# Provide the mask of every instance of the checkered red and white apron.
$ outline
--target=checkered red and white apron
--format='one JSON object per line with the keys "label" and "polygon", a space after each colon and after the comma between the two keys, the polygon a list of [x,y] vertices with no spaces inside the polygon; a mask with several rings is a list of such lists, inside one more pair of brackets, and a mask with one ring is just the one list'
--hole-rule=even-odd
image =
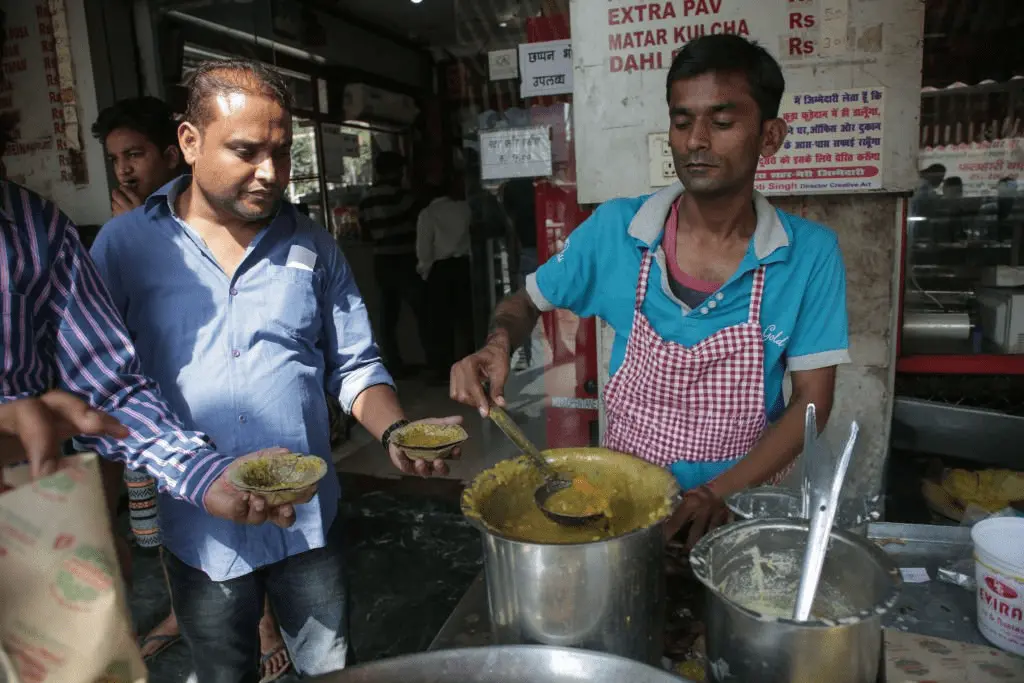
{"label": "checkered red and white apron", "polygon": [[604,443],[607,448],[633,454],[647,461],[666,467],[678,462],[722,462],[743,457],[760,437],[766,425],[764,397],[764,351],[760,317],[765,275],[763,265],[754,274],[747,321],[718,331],[692,347],[665,340],[656,333],[642,311],[653,258],[649,249],[643,257],[636,294],[634,318],[623,362],[606,387],[604,400],[608,421]]}

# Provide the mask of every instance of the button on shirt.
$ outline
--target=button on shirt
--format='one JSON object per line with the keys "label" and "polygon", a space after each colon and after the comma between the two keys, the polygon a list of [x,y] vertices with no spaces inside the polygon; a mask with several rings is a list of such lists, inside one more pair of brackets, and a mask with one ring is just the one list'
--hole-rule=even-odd
{"label": "button on shirt", "polygon": [[255,237],[233,277],[227,277],[201,238],[173,213],[175,199],[191,180],[187,175],[154,193],[140,208],[112,220],[100,231],[92,253],[136,344],[143,366],[158,382],[173,407],[188,423],[209,433],[222,453],[235,457],[274,445],[323,457],[329,467],[312,502],[296,507],[296,523],[286,531],[273,525],[247,526],[216,519],[164,495],[160,503],[160,523],[165,546],[181,560],[220,581],[242,576],[257,568],[321,546],[337,512],[340,489],[331,456],[325,386],[348,412],[361,391],[378,384],[392,384],[373,341],[367,312],[349,267],[330,234],[286,204],[271,223]]}
{"label": "button on shirt", "polygon": [[215,452],[205,435],[185,429],[168,406],[153,380],[143,375],[136,350],[70,220],[52,204],[27,189],[6,181],[0,181],[0,403],[37,395],[56,387],[77,395],[121,421],[132,432],[126,440],[82,436],[75,441],[81,450],[94,450],[104,457],[126,463],[130,470],[143,470],[155,479],[161,491],[178,499],[175,503],[198,514],[208,488],[222,474],[232,459]]}
{"label": "button on shirt", "polygon": [[786,370],[809,370],[849,363],[845,270],[836,234],[822,225],[777,210],[757,192],[753,202],[758,221],[747,251],[735,273],[698,306],[689,307],[671,292],[662,240],[667,216],[684,188],[678,183],[650,196],[608,201],[568,237],[562,251],[527,278],[527,291],[540,311],[565,308],[582,317],[597,316],[609,323],[615,332],[609,368],[613,375],[622,363],[632,323],[635,291],[644,249],[654,249],[650,286],[642,309],[660,337],[690,347],[725,327],[741,323],[747,318],[753,275],[759,266],[766,265],[761,321],[765,352],[765,397],[768,420],[777,420],[784,410],[783,381]]}

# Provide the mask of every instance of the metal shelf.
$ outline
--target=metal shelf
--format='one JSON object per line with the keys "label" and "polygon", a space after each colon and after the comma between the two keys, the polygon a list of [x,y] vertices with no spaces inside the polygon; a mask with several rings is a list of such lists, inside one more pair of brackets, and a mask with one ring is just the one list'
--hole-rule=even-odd
{"label": "metal shelf", "polygon": [[[897,396],[895,400],[892,429],[892,444],[894,448],[961,458],[982,464],[1011,468],[1020,468],[1024,462],[1019,446],[1024,440],[1024,418],[997,411]],[[1024,357],[1018,358],[1024,363]]]}

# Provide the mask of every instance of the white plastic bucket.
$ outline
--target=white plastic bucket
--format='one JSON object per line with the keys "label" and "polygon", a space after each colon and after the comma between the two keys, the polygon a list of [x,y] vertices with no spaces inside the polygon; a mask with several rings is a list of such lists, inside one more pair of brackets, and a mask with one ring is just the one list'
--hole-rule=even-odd
{"label": "white plastic bucket", "polygon": [[979,629],[984,637],[995,645],[1007,651],[1024,656],[1024,517],[989,518],[976,524],[972,529],[977,587],[977,617]]}

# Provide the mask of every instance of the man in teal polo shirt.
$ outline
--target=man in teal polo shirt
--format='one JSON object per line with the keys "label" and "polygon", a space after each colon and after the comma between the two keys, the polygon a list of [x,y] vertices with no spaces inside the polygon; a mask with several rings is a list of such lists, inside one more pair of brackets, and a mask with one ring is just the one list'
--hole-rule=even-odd
{"label": "man in teal polo shirt", "polygon": [[[832,407],[837,365],[849,362],[845,272],[836,234],[822,226],[775,209],[753,187],[759,157],[774,155],[783,145],[788,126],[777,115],[785,84],[779,65],[764,48],[735,35],[714,35],[689,42],[672,62],[667,81],[671,147],[680,182],[648,197],[607,201],[570,236],[561,252],[538,269],[525,289],[500,303],[485,347],[452,367],[451,396],[487,412],[489,400],[502,405],[510,352],[525,340],[541,312],[563,307],[582,317],[599,316],[615,329],[610,381],[603,396],[608,422],[603,445],[672,469],[686,495],[667,530],[670,535],[689,525],[688,544],[727,517],[723,499],[731,493],[784,477],[802,448],[805,405],[816,404],[819,429],[824,427]],[[787,405],[783,395],[783,377],[788,369],[793,390]],[[480,386],[481,376],[490,380],[490,398]]]}

